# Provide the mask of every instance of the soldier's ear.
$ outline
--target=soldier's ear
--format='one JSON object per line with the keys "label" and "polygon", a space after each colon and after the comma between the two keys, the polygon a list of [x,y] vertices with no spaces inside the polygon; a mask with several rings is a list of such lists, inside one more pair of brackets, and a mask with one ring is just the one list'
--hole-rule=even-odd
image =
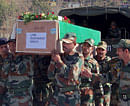
{"label": "soldier's ear", "polygon": [[74,44],[75,47],[77,43],[76,42],[72,43]]}
{"label": "soldier's ear", "polygon": [[127,54],[129,54],[129,51],[130,50],[126,49],[123,51]]}

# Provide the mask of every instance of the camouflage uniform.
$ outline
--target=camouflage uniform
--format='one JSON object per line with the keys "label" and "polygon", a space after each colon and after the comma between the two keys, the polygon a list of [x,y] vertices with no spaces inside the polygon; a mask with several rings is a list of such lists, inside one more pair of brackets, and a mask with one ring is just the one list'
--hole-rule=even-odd
{"label": "camouflage uniform", "polygon": [[[103,104],[103,88],[101,83],[100,82],[99,78],[97,80],[97,77],[99,77],[99,64],[97,62],[91,55],[91,51],[92,52],[90,48],[92,48],[94,44],[94,41],[92,39],[88,39],[86,40],[85,41],[83,45],[83,51],[84,57],[87,53],[87,57],[84,60],[84,70],[81,74],[82,76],[81,81],[82,83],[80,87],[81,87],[81,105],[90,106],[95,106],[93,105],[99,106],[99,104]],[[83,75],[85,74],[84,71],[87,71],[85,72],[90,71],[92,73],[92,77],[88,77]],[[90,52],[86,52],[86,51],[90,51]],[[86,44],[87,42],[87,46]]]}
{"label": "camouflage uniform", "polygon": [[4,87],[2,75],[2,66],[4,62],[4,60],[6,60],[10,57],[10,53],[9,55],[8,50],[6,38],[0,38],[0,106],[2,106],[4,94],[5,88]]}
{"label": "camouflage uniform", "polygon": [[46,103],[48,100],[49,93],[47,83],[48,85],[49,81],[47,74],[48,67],[50,63],[51,57],[52,56],[41,56],[37,55],[39,56],[35,56],[35,65],[34,80],[34,91],[33,89],[34,95],[34,100],[35,106],[39,104],[41,101],[43,105],[46,104]]}
{"label": "camouflage uniform", "polygon": [[121,65],[122,61],[116,57],[115,58],[111,58],[113,59],[109,61],[108,66],[109,64],[110,73],[109,78],[112,85],[111,88],[111,106],[118,106],[119,100],[119,74],[121,67]]}
{"label": "camouflage uniform", "polygon": [[120,105],[118,106],[130,106],[130,60],[129,63],[121,68],[120,75],[120,82],[119,87],[120,87],[119,91],[120,101]]}
{"label": "camouflage uniform", "polygon": [[67,105],[71,106],[75,106],[80,104],[80,97],[79,88],[78,88],[80,84],[80,77],[81,69],[83,66],[83,56],[77,52],[76,52],[72,55],[63,55],[61,56],[63,63],[61,64],[62,63],[57,63],[53,61],[52,60],[49,66],[48,73],[48,75],[49,79],[54,80],[55,80],[55,87],[54,94],[50,101],[50,106],[69,106]]}
{"label": "camouflage uniform", "polygon": [[16,55],[14,58],[13,56],[6,59],[5,58],[2,66],[2,79],[3,87],[7,88],[6,89],[4,100],[4,102],[3,106],[32,106],[32,83],[33,69],[32,58],[29,56],[22,56]]}
{"label": "camouflage uniform", "polygon": [[102,76],[101,80],[103,85],[104,93],[104,104],[105,106],[109,106],[110,104],[111,89],[111,85],[109,81],[110,81],[109,78],[109,72],[108,65],[108,61],[109,61],[112,59],[108,56],[107,56],[102,60],[98,60],[97,56],[93,57],[96,59],[99,65],[100,73]]}
{"label": "camouflage uniform", "polygon": [[119,58],[123,60],[122,63],[119,74],[120,81],[119,84],[119,106],[130,106],[130,40],[128,39],[121,39],[119,43],[115,45],[112,46],[115,48],[117,48],[117,53],[119,57]]}
{"label": "camouflage uniform", "polygon": [[0,103],[1,101],[0,106],[2,105],[2,104],[5,93],[5,88],[4,81],[2,73],[2,68],[4,63],[5,64],[11,57],[12,59],[12,55],[10,54],[6,54],[9,55],[5,58],[2,58],[0,55],[0,85],[1,89],[0,94]]}
{"label": "camouflage uniform", "polygon": [[102,96],[102,88],[101,90],[102,85],[100,85],[98,81],[94,81],[96,80],[94,75],[95,73],[99,74],[99,66],[97,62],[94,58],[88,57],[84,60],[84,68],[89,69],[91,69],[89,70],[93,73],[93,77],[92,78],[82,77],[81,83],[82,81],[81,88],[81,93],[82,91],[81,96],[81,102],[82,104],[86,104],[86,106],[94,106],[94,99],[97,104],[99,103],[103,103]]}

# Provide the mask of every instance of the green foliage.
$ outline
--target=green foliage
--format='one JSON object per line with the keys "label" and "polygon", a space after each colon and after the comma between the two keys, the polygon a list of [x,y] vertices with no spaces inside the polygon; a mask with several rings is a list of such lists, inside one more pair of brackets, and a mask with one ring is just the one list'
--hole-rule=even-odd
{"label": "green foliage", "polygon": [[[46,15],[45,13],[38,14],[27,12],[25,13],[24,13],[20,16],[18,16],[19,21],[20,20],[24,20],[25,24],[28,22],[29,22],[33,20],[58,20],[58,16],[55,15],[54,12],[50,12],[49,14],[49,11]],[[62,19],[62,21],[67,23],[71,23],[70,19],[68,17],[64,16]]]}
{"label": "green foliage", "polygon": [[32,6],[34,12],[37,13],[41,13],[42,12],[47,13],[51,11],[51,9],[47,2],[50,0],[32,0],[32,4],[33,8]]}
{"label": "green foliage", "polygon": [[15,6],[13,2],[11,4],[7,3],[8,2],[4,0],[0,0],[0,25],[1,27],[4,21],[8,21],[8,18],[12,16],[13,16],[14,13],[15,15],[16,8],[15,10]]}
{"label": "green foliage", "polygon": [[32,13],[28,12],[25,13],[23,13],[20,17],[19,15],[18,19],[23,20],[24,20],[25,23],[29,22],[33,20],[58,20],[58,16],[56,16],[55,17],[54,12],[46,14],[45,13],[39,14]]}

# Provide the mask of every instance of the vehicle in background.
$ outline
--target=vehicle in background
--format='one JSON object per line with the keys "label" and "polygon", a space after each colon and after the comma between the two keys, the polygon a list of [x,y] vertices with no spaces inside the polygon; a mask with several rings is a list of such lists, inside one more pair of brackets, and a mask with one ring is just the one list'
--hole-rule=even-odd
{"label": "vehicle in background", "polygon": [[99,7],[95,6],[93,7],[84,7],[76,8],[64,9],[60,10],[58,15],[61,16],[66,16],[71,20],[73,21],[75,25],[77,25],[89,28],[95,29],[101,31],[101,39],[107,42],[108,44],[108,55],[111,56],[116,56],[114,47],[113,49],[112,46],[112,45],[116,43],[120,40],[119,38],[113,39],[112,39],[106,36],[110,36],[108,34],[108,28],[110,27],[110,23],[114,20],[121,31],[121,38],[124,39],[130,39],[130,8],[116,7]]}

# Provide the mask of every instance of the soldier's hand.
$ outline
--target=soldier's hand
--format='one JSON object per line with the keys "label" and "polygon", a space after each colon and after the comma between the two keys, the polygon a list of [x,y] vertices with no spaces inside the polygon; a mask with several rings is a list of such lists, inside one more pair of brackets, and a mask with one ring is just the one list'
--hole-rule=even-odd
{"label": "soldier's hand", "polygon": [[103,103],[100,103],[99,106],[104,106]]}
{"label": "soldier's hand", "polygon": [[85,70],[81,72],[81,75],[87,77],[87,78],[91,78],[92,76],[92,74],[90,70],[88,69],[83,69]]}
{"label": "soldier's hand", "polygon": [[57,62],[61,62],[62,61],[60,56],[58,52],[55,50],[53,51],[52,52],[52,57],[51,57],[54,62],[55,60],[56,64]]}

